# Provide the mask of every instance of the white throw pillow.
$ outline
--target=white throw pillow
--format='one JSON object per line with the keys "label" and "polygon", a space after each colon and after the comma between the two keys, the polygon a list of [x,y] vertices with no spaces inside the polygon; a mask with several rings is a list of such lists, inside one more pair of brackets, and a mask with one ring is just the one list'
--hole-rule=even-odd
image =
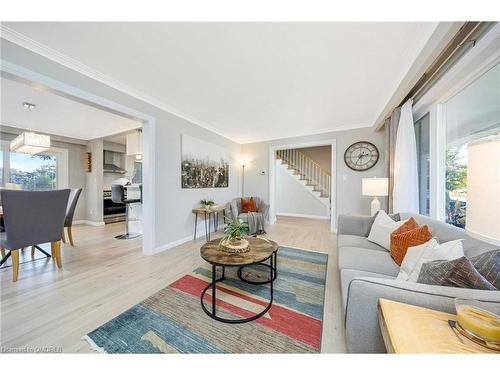
{"label": "white throw pillow", "polygon": [[392,232],[400,226],[403,225],[404,221],[397,222],[387,215],[386,211],[380,210],[377,214],[370,231],[369,235],[367,239],[371,242],[375,243],[390,251],[390,236]]}
{"label": "white throw pillow", "polygon": [[408,281],[408,280],[416,265],[420,260],[424,253],[427,247],[433,248],[438,245],[437,241],[433,238],[425,243],[417,246],[409,247],[402,262],[399,273],[396,280]]}
{"label": "white throw pillow", "polygon": [[421,245],[409,248],[403,261],[397,279],[416,283],[423,264],[429,262],[439,260],[453,260],[464,256],[462,241],[461,239],[440,244],[434,239],[431,240]]}

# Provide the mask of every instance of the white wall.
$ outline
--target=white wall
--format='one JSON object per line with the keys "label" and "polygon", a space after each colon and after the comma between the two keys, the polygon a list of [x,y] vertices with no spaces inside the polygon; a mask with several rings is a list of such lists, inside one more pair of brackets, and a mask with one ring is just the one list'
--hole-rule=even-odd
{"label": "white wall", "polygon": [[276,162],[276,198],[275,202],[276,206],[275,210],[277,214],[287,214],[313,216],[328,218],[329,212],[329,208],[320,201],[299,182],[280,162]]}
{"label": "white wall", "polygon": [[[271,146],[294,144],[333,139],[337,139],[337,148],[334,152],[337,159],[337,170],[332,173],[337,185],[337,196],[333,198],[333,202],[337,204],[337,214],[370,214],[370,202],[372,198],[361,196],[361,178],[366,177],[387,177],[387,170],[385,148],[385,134],[381,132],[375,132],[369,127],[364,128],[306,136],[289,138],[243,145],[243,151],[244,158],[251,161],[245,172],[245,190],[248,195],[254,195],[262,197],[265,201],[269,203],[269,150]],[[345,151],[353,142],[368,140],[378,147],[380,154],[380,159],[373,168],[365,172],[353,171],[346,166],[343,159]],[[382,207],[386,207],[386,198],[381,199]]]}

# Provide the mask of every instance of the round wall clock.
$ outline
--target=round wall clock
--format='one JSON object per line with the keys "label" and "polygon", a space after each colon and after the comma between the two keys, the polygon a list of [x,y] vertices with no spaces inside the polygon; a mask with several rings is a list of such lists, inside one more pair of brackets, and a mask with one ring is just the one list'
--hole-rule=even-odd
{"label": "round wall clock", "polygon": [[360,141],[353,144],[346,149],[344,156],[344,160],[347,166],[351,169],[357,171],[364,171],[368,170],[374,166],[377,162],[379,158],[379,152],[376,146],[369,142],[364,141]]}

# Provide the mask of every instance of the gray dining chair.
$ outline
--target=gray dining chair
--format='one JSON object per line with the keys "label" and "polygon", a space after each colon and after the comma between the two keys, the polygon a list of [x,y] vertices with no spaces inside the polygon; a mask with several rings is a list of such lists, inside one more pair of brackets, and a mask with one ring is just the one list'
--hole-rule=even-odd
{"label": "gray dining chair", "polygon": [[69,241],[72,247],[74,245],[72,233],[72,227],[73,219],[78,200],[82,191],[82,187],[77,189],[71,189],[68,201],[64,226],[62,234],[62,241],[66,244],[66,238],[64,228],[66,228]]}
{"label": "gray dining chair", "polygon": [[12,257],[13,271],[13,282],[17,281],[19,270],[19,250],[35,244],[51,243],[52,256],[58,268],[62,268],[61,253],[61,236],[64,224],[70,189],[48,191],[32,191],[4,190],[0,191],[3,209],[5,233],[0,233],[0,248],[8,250],[7,257]]}

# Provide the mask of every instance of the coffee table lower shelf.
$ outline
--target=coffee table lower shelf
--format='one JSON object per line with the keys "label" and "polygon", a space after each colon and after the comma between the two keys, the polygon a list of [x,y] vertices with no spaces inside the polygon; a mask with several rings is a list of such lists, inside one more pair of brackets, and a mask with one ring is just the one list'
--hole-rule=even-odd
{"label": "coffee table lower shelf", "polygon": [[[204,289],[201,295],[201,307],[206,314],[213,319],[225,323],[234,324],[238,324],[250,322],[259,318],[268,312],[272,305],[273,301],[273,283],[277,276],[277,269],[276,265],[277,261],[277,256],[275,251],[269,258],[270,264],[262,263],[266,260],[252,264],[238,267],[237,274],[240,280],[249,284],[256,285],[270,284],[270,296],[268,304],[262,311],[255,315],[246,318],[238,319],[231,319],[223,318],[217,315],[216,301],[217,297],[216,298],[217,283],[226,280],[225,275],[225,268],[228,266],[222,266],[222,277],[217,278],[217,265],[212,264],[212,282],[206,287]],[[262,281],[253,281],[243,278],[242,273],[242,269],[249,266],[263,266],[269,268],[269,279]],[[211,309],[209,310],[205,305],[204,299],[208,290],[211,290]]]}

